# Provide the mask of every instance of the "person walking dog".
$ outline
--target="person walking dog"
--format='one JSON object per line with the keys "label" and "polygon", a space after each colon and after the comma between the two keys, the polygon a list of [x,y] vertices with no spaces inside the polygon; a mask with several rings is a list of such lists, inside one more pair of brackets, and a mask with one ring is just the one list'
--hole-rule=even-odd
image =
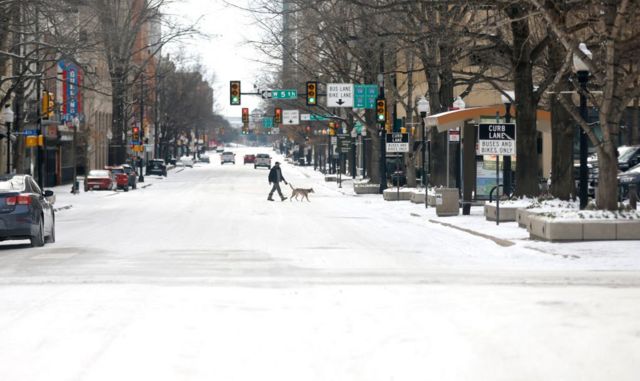
{"label": "person walking dog", "polygon": [[283,177],[279,162],[275,162],[275,166],[271,168],[268,177],[269,184],[273,184],[272,188],[268,196],[268,201],[274,201],[272,197],[274,192],[277,191],[282,201],[286,200],[288,197],[283,196],[279,183],[282,182],[288,184],[284,177]]}

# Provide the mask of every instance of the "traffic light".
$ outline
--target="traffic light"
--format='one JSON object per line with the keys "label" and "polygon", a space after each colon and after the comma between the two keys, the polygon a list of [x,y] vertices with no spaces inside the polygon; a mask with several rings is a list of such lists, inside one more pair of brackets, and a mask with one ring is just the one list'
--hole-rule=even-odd
{"label": "traffic light", "polygon": [[383,99],[378,99],[376,102],[376,118],[379,123],[385,123],[386,121],[386,101]]}
{"label": "traffic light", "polygon": [[313,81],[308,81],[306,85],[307,89],[307,93],[306,102],[307,106],[313,106],[317,105],[317,82]]}
{"label": "traffic light", "polygon": [[241,103],[241,81],[230,81],[230,105],[240,105]]}
{"label": "traffic light", "polygon": [[140,141],[140,128],[137,126],[133,126],[132,129],[132,141],[133,145],[138,145]]}
{"label": "traffic light", "polygon": [[249,108],[242,108],[242,121],[244,124],[248,124],[249,122]]}
{"label": "traffic light", "polygon": [[274,113],[274,123],[282,123],[282,109],[280,108],[275,108]]}
{"label": "traffic light", "polygon": [[335,136],[336,134],[336,130],[335,132],[336,127],[336,123],[334,122],[329,122],[329,135],[331,136]]}
{"label": "traffic light", "polygon": [[47,91],[43,91],[42,94],[41,107],[41,111],[42,119],[48,120],[49,119],[53,119],[55,115],[55,99],[53,93]]}

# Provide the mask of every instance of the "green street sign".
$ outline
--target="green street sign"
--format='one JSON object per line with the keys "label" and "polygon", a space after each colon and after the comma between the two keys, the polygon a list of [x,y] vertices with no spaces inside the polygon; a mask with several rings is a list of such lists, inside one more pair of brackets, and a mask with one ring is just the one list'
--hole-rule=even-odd
{"label": "green street sign", "polygon": [[360,134],[363,128],[363,124],[359,122],[356,122],[354,126],[355,129],[358,134]]}
{"label": "green street sign", "polygon": [[297,90],[295,89],[278,89],[274,90],[271,90],[272,99],[297,99]]}
{"label": "green street sign", "polygon": [[262,122],[263,128],[273,128],[273,117],[263,117]]}
{"label": "green street sign", "polygon": [[377,100],[379,90],[378,85],[360,85],[356,84],[354,87],[354,103],[353,108],[366,109],[374,109],[376,105],[376,98]]}

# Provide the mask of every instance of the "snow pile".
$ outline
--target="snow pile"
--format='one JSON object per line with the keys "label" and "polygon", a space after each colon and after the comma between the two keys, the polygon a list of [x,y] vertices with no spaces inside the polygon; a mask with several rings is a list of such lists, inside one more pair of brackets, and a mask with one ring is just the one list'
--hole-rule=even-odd
{"label": "snow pile", "polygon": [[[500,207],[511,207],[528,209],[537,212],[550,212],[560,210],[577,210],[579,207],[579,201],[567,201],[555,198],[553,199],[535,198],[521,197],[523,198],[500,201]],[[497,202],[493,201],[494,202],[486,202],[486,204],[495,206]]]}
{"label": "snow pile", "polygon": [[640,221],[640,212],[635,210],[629,211],[586,210],[556,210],[558,211],[544,212],[539,215],[557,220],[572,221],[596,220],[603,221],[612,221],[627,220]]}

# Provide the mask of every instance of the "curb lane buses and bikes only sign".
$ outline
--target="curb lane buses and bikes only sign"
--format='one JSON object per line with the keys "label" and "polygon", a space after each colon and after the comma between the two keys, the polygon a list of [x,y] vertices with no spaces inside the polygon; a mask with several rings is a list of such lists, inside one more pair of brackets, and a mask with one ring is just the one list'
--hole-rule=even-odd
{"label": "curb lane buses and bikes only sign", "polygon": [[386,153],[402,153],[409,152],[409,148],[408,133],[392,133],[390,134],[386,134]]}
{"label": "curb lane buses and bikes only sign", "polygon": [[514,123],[488,123],[486,124],[479,124],[479,128],[478,135],[479,139],[478,144],[478,154],[483,155],[503,155],[508,156],[516,154],[516,127]]}

